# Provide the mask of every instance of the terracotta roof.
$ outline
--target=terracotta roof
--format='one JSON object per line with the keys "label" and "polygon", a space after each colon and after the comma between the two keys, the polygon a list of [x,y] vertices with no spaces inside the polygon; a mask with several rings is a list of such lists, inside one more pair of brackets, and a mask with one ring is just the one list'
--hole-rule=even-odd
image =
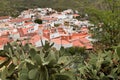
{"label": "terracotta roof", "polygon": [[58,32],[61,33],[65,33],[64,29],[62,28],[57,28]]}
{"label": "terracotta roof", "polygon": [[92,49],[93,47],[91,43],[88,39],[84,38],[81,38],[80,41],[85,47],[87,49]]}
{"label": "terracotta roof", "polygon": [[84,45],[78,40],[72,42],[73,44],[73,46],[84,47],[86,46]]}
{"label": "terracotta roof", "polygon": [[83,41],[77,40],[72,42],[73,44],[73,46],[84,47],[87,49],[92,49],[93,47],[91,43],[90,42],[86,43],[82,43],[85,41]]}
{"label": "terracotta roof", "polygon": [[34,46],[36,42],[42,39],[40,37],[37,33],[37,35],[32,36],[30,40],[30,44],[31,42]]}
{"label": "terracotta roof", "polygon": [[10,22],[19,22],[28,21],[32,19],[30,18],[18,18],[10,20]]}
{"label": "terracotta roof", "polygon": [[51,21],[57,20],[57,18],[51,17],[46,17],[42,18],[42,20],[46,20]]}
{"label": "terracotta roof", "polygon": [[4,45],[8,42],[11,41],[6,37],[0,37],[0,45]]}
{"label": "terracotta roof", "polygon": [[41,38],[38,34],[33,34],[35,33],[31,34],[28,35],[30,35],[30,39],[23,40],[22,43],[24,45],[27,43],[32,43],[30,44],[35,45],[36,42],[42,39]]}
{"label": "terracotta roof", "polygon": [[21,37],[27,34],[28,32],[27,33],[27,28],[19,28],[18,31]]}
{"label": "terracotta roof", "polygon": [[5,19],[9,19],[11,17],[9,16],[2,16],[1,15],[0,20]]}
{"label": "terracotta roof", "polygon": [[26,26],[32,24],[34,22],[28,22],[24,24]]}
{"label": "terracotta roof", "polygon": [[67,41],[62,39],[61,41],[61,38],[54,38],[56,39],[52,39],[51,41],[57,44],[61,44],[62,41],[62,44],[69,44],[71,43]]}
{"label": "terracotta roof", "polygon": [[90,41],[88,39],[84,38],[80,38],[79,40],[84,44],[90,43]]}
{"label": "terracotta roof", "polygon": [[85,38],[88,34],[85,32],[81,32],[83,33],[72,33],[72,36],[85,36]]}
{"label": "terracotta roof", "polygon": [[46,30],[48,29],[42,31],[45,33],[50,33],[50,30]]}
{"label": "terracotta roof", "polygon": [[71,41],[78,40],[82,38],[84,38],[89,35],[85,33],[73,33],[71,36],[70,42]]}
{"label": "terracotta roof", "polygon": [[73,14],[74,18],[75,17],[81,16],[78,14]]}
{"label": "terracotta roof", "polygon": [[88,43],[85,45],[86,49],[93,49],[93,45],[90,43]]}

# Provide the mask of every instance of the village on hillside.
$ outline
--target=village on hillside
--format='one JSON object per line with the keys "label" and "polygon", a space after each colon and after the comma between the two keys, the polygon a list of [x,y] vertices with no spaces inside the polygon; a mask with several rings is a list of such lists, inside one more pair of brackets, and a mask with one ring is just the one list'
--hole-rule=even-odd
{"label": "village on hillside", "polygon": [[[87,49],[92,49],[93,47],[91,41],[94,41],[89,37],[91,37],[91,33],[90,35],[88,27],[93,25],[91,24],[90,24],[88,20],[85,20],[81,21],[76,18],[81,16],[78,13],[78,11],[74,11],[71,9],[65,10],[61,12],[56,12],[58,11],[51,9],[53,8],[38,8],[34,9],[29,9],[22,12],[20,13],[22,14],[17,17],[18,18],[14,18],[9,16],[1,16],[0,19],[0,49],[3,49],[5,44],[7,44],[7,42],[20,41],[24,46],[26,43],[30,43],[36,47],[40,47],[42,46],[41,41],[45,44],[45,41],[49,41],[50,43],[54,43],[54,44],[53,48],[54,46],[58,51],[61,47],[62,46],[66,48],[74,46],[83,47],[84,47]],[[43,22],[41,24],[35,23],[36,18],[37,19],[39,19]]]}

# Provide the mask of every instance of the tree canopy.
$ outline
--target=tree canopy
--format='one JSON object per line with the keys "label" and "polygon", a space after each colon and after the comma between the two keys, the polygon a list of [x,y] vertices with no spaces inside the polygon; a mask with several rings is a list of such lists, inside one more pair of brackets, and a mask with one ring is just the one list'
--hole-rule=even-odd
{"label": "tree canopy", "polygon": [[99,40],[99,43],[102,43],[103,46],[101,47],[109,48],[113,46],[118,45],[120,42],[120,13],[119,15],[120,11],[120,7],[119,7],[120,5],[117,3],[120,3],[120,1],[118,0],[106,0],[102,3],[104,3],[103,6],[106,5],[104,9],[103,7],[101,10],[94,9],[96,8],[92,9],[89,9],[87,10],[92,12],[89,12],[90,18],[90,20],[96,25],[92,28],[91,32],[93,33],[93,38],[95,38]]}
{"label": "tree canopy", "polygon": [[37,19],[33,22],[40,24],[42,24],[42,20],[41,19]]}

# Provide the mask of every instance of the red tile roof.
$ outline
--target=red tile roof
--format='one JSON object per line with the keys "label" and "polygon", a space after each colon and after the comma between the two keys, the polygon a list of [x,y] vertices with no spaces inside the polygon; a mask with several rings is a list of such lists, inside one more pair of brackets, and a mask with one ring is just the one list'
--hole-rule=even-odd
{"label": "red tile roof", "polygon": [[0,37],[0,45],[4,45],[11,40],[8,39],[8,38],[9,37]]}
{"label": "red tile roof", "polygon": [[86,46],[86,49],[93,49],[93,45],[90,43],[88,43],[84,46]]}
{"label": "red tile roof", "polygon": [[70,44],[71,43],[67,41],[62,39],[61,41],[61,38],[54,38],[56,39],[52,39],[51,41],[57,44],[64,44],[62,45],[66,44]]}
{"label": "red tile roof", "polygon": [[73,14],[74,18],[75,17],[81,16],[78,14]]}
{"label": "red tile roof", "polygon": [[18,18],[10,20],[10,22],[18,22],[29,21],[32,19],[30,18]]}
{"label": "red tile roof", "polygon": [[22,43],[24,45],[27,43],[32,43],[30,44],[35,45],[35,43],[41,40],[41,37],[37,34],[29,34],[29,37],[31,38],[23,40]]}
{"label": "red tile roof", "polygon": [[72,42],[73,44],[73,46],[84,47],[86,46],[84,45],[78,40]]}
{"label": "red tile roof", "polygon": [[26,26],[32,24],[34,22],[28,22],[23,25]]}
{"label": "red tile roof", "polygon": [[85,38],[80,38],[79,40],[84,44],[89,43],[91,42],[87,39]]}
{"label": "red tile roof", "polygon": [[34,46],[35,44],[35,43],[41,40],[41,38],[38,34],[33,36],[32,36],[30,40],[30,44],[31,42]]}
{"label": "red tile roof", "polygon": [[27,29],[28,28],[18,28],[18,31],[21,37],[22,37],[27,34],[28,34]]}
{"label": "red tile roof", "polygon": [[53,21],[57,20],[57,18],[51,17],[45,17],[41,19],[44,20],[49,21]]}
{"label": "red tile roof", "polygon": [[[84,47],[87,49],[92,49],[93,47],[91,43],[86,41],[87,40],[83,41],[80,39],[81,40],[76,40],[72,42],[73,44],[73,46]],[[86,42],[86,43],[85,44],[85,42]]]}
{"label": "red tile roof", "polygon": [[9,16],[2,16],[1,15],[0,20],[6,19],[9,19],[11,17]]}

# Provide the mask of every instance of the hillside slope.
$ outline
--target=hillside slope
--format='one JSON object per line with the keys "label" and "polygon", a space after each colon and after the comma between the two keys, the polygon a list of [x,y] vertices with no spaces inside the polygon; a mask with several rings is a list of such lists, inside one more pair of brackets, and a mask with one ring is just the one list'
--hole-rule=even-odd
{"label": "hillside slope", "polygon": [[[60,9],[69,9],[67,8],[75,9],[80,11],[86,9],[84,8],[92,5],[96,3],[97,2],[99,1],[95,0],[49,0],[51,1],[47,0],[0,0],[0,15],[10,15],[14,16],[18,15],[21,11],[29,8],[42,7],[49,7],[57,9],[59,8]],[[98,0],[100,1],[102,0]]]}

